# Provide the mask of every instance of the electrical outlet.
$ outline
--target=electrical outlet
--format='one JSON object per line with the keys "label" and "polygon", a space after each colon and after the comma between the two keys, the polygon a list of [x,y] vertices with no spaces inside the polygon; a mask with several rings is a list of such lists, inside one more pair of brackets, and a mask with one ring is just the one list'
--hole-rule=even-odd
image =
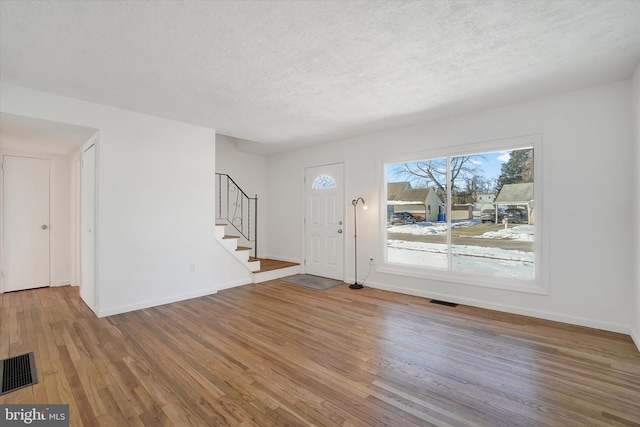
{"label": "electrical outlet", "polygon": [[196,271],[196,265],[194,264],[190,264],[190,271],[191,273],[195,273]]}

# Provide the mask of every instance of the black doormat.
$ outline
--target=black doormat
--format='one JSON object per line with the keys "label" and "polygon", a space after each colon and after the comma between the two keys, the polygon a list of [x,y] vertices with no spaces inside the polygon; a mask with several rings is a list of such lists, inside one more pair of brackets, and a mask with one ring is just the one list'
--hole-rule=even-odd
{"label": "black doormat", "polygon": [[0,395],[1,395],[38,383],[33,351],[25,354],[2,360],[0,363],[0,385],[1,383]]}
{"label": "black doormat", "polygon": [[299,274],[283,278],[281,280],[286,282],[299,285],[318,290],[323,290],[345,283],[342,281],[328,278],[306,274]]}

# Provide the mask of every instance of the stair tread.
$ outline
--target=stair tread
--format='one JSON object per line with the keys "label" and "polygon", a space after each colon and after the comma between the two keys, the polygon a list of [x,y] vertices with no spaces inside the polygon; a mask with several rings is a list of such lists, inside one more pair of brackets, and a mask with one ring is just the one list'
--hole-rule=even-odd
{"label": "stair tread", "polygon": [[237,251],[252,250],[254,248],[248,247],[239,246],[236,248],[236,252]]}
{"label": "stair tread", "polygon": [[254,274],[258,273],[262,273],[271,271],[276,270],[299,266],[299,263],[288,262],[263,258],[256,258],[250,257],[250,261],[254,260],[261,261],[261,269],[253,272]]}
{"label": "stair tread", "polygon": [[226,235],[222,238],[225,239],[239,239],[240,237],[241,236]]}

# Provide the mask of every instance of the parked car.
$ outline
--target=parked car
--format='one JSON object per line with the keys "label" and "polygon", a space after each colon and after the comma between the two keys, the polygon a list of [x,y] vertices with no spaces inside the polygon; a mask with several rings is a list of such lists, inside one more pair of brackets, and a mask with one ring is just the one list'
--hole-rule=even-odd
{"label": "parked car", "polygon": [[[481,211],[481,215],[480,216],[481,222],[495,222],[496,220],[496,216],[495,209],[485,209]],[[498,222],[502,221],[504,217],[504,213],[503,212],[499,210],[498,213]]]}
{"label": "parked car", "polygon": [[527,213],[525,209],[517,208],[510,208],[505,210],[505,218],[511,223],[528,223]]}
{"label": "parked car", "polygon": [[397,212],[392,215],[391,220],[391,224],[412,224],[416,222],[416,218],[411,213],[407,212]]}

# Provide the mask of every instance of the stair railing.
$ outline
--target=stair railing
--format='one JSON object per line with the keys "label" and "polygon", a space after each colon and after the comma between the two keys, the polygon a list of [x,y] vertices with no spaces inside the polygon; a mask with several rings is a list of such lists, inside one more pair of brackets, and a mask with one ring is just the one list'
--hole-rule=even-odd
{"label": "stair railing", "polygon": [[250,198],[236,183],[230,176],[226,174],[216,173],[216,185],[217,189],[216,196],[216,219],[226,220],[228,224],[233,226],[246,240],[254,244],[254,257],[257,258],[257,213],[258,197]]}

